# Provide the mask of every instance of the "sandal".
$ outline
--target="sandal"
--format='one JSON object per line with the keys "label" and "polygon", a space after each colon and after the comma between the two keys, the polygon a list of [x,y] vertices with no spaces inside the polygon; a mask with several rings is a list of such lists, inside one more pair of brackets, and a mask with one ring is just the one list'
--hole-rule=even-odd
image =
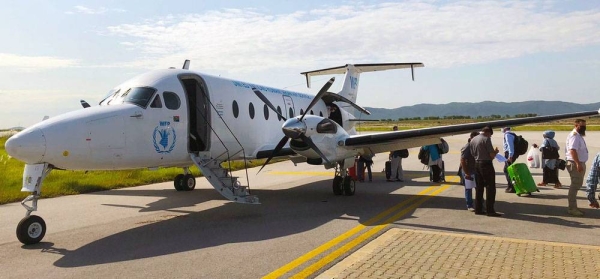
{"label": "sandal", "polygon": [[546,183],[541,182],[536,185],[538,186],[547,186],[547,183]]}
{"label": "sandal", "polygon": [[555,189],[560,189],[562,186],[562,184],[558,183],[557,182],[554,186]]}

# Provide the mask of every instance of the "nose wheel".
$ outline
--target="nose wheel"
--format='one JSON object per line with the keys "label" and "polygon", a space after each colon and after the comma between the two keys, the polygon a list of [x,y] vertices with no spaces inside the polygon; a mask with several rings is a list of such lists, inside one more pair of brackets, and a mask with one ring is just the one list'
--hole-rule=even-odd
{"label": "nose wheel", "polygon": [[36,215],[29,215],[22,219],[19,223],[16,230],[17,237],[20,242],[26,245],[38,243],[42,240],[45,235],[46,231],[46,224],[44,220],[40,217]]}

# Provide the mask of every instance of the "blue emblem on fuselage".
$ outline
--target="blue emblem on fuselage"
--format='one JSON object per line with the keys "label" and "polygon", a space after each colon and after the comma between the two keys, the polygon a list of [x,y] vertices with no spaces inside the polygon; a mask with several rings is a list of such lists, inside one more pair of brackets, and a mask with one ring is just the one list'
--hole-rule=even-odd
{"label": "blue emblem on fuselage", "polygon": [[168,153],[172,152],[175,146],[176,140],[176,134],[174,129],[170,126],[170,122],[166,121],[160,121],[159,125],[154,129],[153,136],[153,140],[155,149],[157,153]]}

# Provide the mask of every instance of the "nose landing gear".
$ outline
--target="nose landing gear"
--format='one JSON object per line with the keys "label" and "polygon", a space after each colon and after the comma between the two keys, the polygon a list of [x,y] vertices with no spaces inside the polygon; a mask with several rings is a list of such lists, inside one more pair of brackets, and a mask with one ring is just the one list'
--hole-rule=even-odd
{"label": "nose landing gear", "polygon": [[[32,211],[37,211],[37,202],[40,197],[42,182],[52,169],[47,163],[43,164],[25,165],[24,174],[24,179],[22,191],[32,192],[32,194],[25,198],[21,203],[23,207],[27,210],[26,215],[17,225],[16,232],[17,237],[20,242],[26,245],[38,243],[42,240],[46,232],[46,223],[42,218],[36,215],[31,215]],[[31,201],[31,206],[25,203]]]}

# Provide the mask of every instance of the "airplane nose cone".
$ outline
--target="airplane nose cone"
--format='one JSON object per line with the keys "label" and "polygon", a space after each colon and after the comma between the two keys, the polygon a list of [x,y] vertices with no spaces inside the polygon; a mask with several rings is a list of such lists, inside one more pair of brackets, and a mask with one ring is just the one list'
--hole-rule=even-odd
{"label": "airplane nose cone", "polygon": [[5,146],[6,152],[11,156],[19,160],[29,164],[42,163],[46,150],[46,142],[42,129],[36,128],[31,130],[27,129],[11,137],[6,141]]}
{"label": "airplane nose cone", "polygon": [[299,121],[295,118],[292,118],[287,120],[284,124],[282,128],[284,134],[288,137],[294,139],[301,137],[299,136],[306,133],[306,126],[304,122]]}

